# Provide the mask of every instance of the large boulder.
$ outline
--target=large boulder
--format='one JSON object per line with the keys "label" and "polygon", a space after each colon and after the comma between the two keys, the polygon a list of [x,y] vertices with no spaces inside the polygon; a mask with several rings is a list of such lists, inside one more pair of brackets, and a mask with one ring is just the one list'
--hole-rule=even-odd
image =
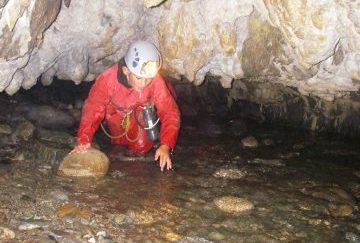
{"label": "large boulder", "polygon": [[108,170],[109,166],[109,160],[107,156],[102,152],[94,148],[90,148],[84,153],[72,153],[68,154],[60,164],[57,174],[61,176],[78,177],[101,177],[105,176]]}
{"label": "large boulder", "polygon": [[45,128],[57,130],[64,130],[71,127],[76,123],[73,117],[67,113],[61,110],[51,106],[45,105],[26,104],[22,104],[16,108],[17,113],[18,112],[29,120],[42,127]]}

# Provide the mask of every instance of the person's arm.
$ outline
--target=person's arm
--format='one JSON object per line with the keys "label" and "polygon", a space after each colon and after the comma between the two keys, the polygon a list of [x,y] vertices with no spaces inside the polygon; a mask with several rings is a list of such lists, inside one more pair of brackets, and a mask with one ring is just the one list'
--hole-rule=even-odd
{"label": "person's arm", "polygon": [[174,99],[161,76],[156,76],[158,80],[154,80],[153,98],[157,111],[159,117],[161,122],[160,137],[160,147],[156,150],[154,159],[157,160],[159,159],[159,164],[162,172],[164,168],[168,169],[172,169],[172,161],[170,156],[170,152],[174,149],[176,144],[180,126],[180,113],[177,105]]}
{"label": "person's arm", "polygon": [[100,75],[95,82],[91,88],[88,96],[83,106],[82,115],[80,123],[77,134],[77,144],[72,152],[85,152],[90,147],[93,140],[94,135],[105,115],[105,108],[109,101],[108,88],[106,78],[109,78],[104,75]]}

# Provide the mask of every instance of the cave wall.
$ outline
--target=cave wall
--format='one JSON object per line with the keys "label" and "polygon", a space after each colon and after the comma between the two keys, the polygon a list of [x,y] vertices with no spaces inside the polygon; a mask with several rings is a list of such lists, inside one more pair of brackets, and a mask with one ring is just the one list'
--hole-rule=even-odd
{"label": "cave wall", "polygon": [[[1,0],[0,5],[0,90],[12,95],[21,88],[28,89],[38,82],[48,85],[56,78],[66,80],[72,80],[77,84],[83,81],[92,81],[101,72],[118,61],[125,53],[131,42],[137,39],[144,39],[152,41],[159,47],[164,59],[163,70],[164,74],[173,78],[186,80],[197,85],[201,84],[208,74],[218,76],[223,87],[232,88],[231,99],[240,99],[244,90],[237,89],[239,85],[246,88],[243,81],[259,84],[254,94],[248,94],[245,98],[262,105],[271,104],[271,99],[264,99],[260,94],[279,87],[291,87],[286,91],[289,98],[293,89],[301,95],[313,97],[322,102],[333,102],[339,100],[345,100],[350,104],[357,101],[352,98],[358,96],[360,83],[360,2],[348,0],[280,0],[229,0],[222,2],[211,0],[157,0],[133,1],[111,0],[86,1],[56,0]],[[360,108],[355,103],[348,110],[358,114]],[[325,107],[321,112],[327,113]]]}

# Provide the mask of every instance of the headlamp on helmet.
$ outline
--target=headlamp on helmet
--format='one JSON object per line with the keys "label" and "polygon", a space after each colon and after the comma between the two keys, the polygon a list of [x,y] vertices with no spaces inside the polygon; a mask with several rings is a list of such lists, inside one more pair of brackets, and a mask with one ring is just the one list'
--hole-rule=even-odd
{"label": "headlamp on helmet", "polygon": [[152,77],[156,76],[157,73],[159,69],[159,66],[157,62],[153,61],[148,61],[142,65],[141,72],[142,77],[146,78],[147,77]]}
{"label": "headlamp on helmet", "polygon": [[159,52],[155,46],[151,43],[144,41],[135,41],[130,47],[125,57],[125,62],[128,68],[132,73],[138,77],[143,78],[151,78],[155,77],[161,66],[161,57]]}

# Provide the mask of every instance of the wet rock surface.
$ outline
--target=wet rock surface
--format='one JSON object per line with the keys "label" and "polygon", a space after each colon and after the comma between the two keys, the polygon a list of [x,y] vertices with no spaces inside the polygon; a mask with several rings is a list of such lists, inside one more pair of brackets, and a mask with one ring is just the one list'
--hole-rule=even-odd
{"label": "wet rock surface", "polygon": [[71,153],[66,156],[61,162],[59,166],[57,174],[61,176],[78,177],[101,177],[105,176],[108,170],[109,166],[109,158],[104,153],[99,150],[93,148],[89,148],[86,152],[80,153]]}
{"label": "wet rock surface", "polygon": [[248,200],[244,198],[235,197],[231,196],[224,196],[226,197],[216,198],[214,200],[215,205],[221,210],[228,213],[238,213],[250,210],[254,208],[254,207],[253,203]]}
{"label": "wet rock surface", "polygon": [[[359,179],[359,168],[360,154],[358,141],[326,135],[316,135],[284,128],[262,127],[244,120],[246,135],[228,133],[231,126],[230,118],[218,123],[225,130],[214,136],[191,119],[184,119],[178,145],[174,154],[174,171],[161,172],[156,162],[141,158],[126,159],[98,133],[95,139],[111,162],[108,175],[102,178],[66,178],[57,176],[55,169],[72,148],[75,142],[75,130],[57,131],[42,128],[38,123],[7,116],[7,109],[13,109],[22,102],[13,102],[20,97],[13,97],[0,112],[1,122],[6,128],[0,140],[0,241],[9,242],[232,242],[359,242],[360,218],[358,206],[360,192]],[[252,136],[262,143],[256,147],[243,147],[241,140],[246,136]],[[69,107],[58,102],[50,103],[55,107]],[[273,141],[265,146],[265,138]],[[28,129],[18,129],[25,124]]]}

